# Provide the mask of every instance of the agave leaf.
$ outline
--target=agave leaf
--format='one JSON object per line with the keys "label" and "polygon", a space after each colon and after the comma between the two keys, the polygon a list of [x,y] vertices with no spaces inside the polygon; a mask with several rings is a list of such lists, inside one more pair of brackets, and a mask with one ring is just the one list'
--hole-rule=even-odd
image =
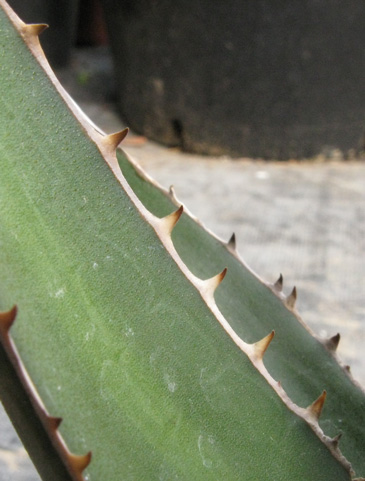
{"label": "agave leaf", "polygon": [[[145,209],[120,173],[114,153],[115,142],[103,137],[82,119],[48,70],[34,31],[18,21],[1,0],[0,84],[6,95],[1,97],[0,146],[0,270],[1,341],[6,353],[4,364],[11,362],[27,390],[25,394],[16,388],[21,401],[29,398],[42,424],[72,479],[81,479],[86,465],[85,478],[90,480],[165,479],[297,479],[336,480],[349,479],[349,467],[336,448],[322,433],[312,415],[314,408],[299,410],[266,370],[261,358],[268,343],[250,344],[241,340],[222,316],[214,301],[214,290],[223,274],[206,283],[192,274],[176,252],[170,237],[171,217],[160,220]],[[8,321],[13,303],[18,305],[18,313],[11,327]],[[3,394],[8,388],[1,376],[1,397],[10,412],[9,402]],[[18,428],[22,437],[27,427],[20,424]],[[92,462],[86,454],[90,449],[93,453]],[[64,418],[59,429],[57,417]],[[55,479],[43,473],[44,479]]]}
{"label": "agave leaf", "polygon": [[[283,280],[281,275],[276,286],[263,283],[241,260],[231,243],[225,243],[211,235],[198,221],[185,212],[173,233],[173,240],[179,254],[191,270],[198,276],[207,277],[224,266],[228,266],[228,272],[224,282],[217,291],[216,297],[217,305],[239,336],[250,342],[261,338],[273,329],[276,333],[275,341],[271,345],[265,357],[265,363],[273,377],[281,382],[286,391],[294,402],[302,406],[309,405],[324,388],[328,394],[319,424],[328,436],[335,437],[338,433],[342,433],[340,446],[342,452],[351,462],[358,475],[365,473],[364,441],[365,437],[365,398],[363,390],[351,377],[346,367],[339,363],[335,353],[339,340],[339,336],[335,336],[324,343],[318,340],[304,323],[296,311],[288,307],[287,299],[281,294]],[[167,192],[156,183],[151,181],[135,162],[122,151],[118,151],[118,159],[123,172],[130,185],[143,203],[156,215],[163,215],[179,203],[174,192]]]}

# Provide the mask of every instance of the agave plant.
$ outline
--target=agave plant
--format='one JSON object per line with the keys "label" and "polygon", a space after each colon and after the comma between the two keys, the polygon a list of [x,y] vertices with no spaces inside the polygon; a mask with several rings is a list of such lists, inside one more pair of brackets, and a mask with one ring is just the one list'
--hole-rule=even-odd
{"label": "agave plant", "polygon": [[225,244],[207,231],[178,204],[173,192],[166,192],[157,187],[118,148],[127,131],[105,135],[88,122],[55,78],[40,48],[38,37],[45,26],[24,24],[2,0],[0,18],[1,49],[0,198],[0,339],[0,397],[43,480],[261,480],[346,480],[365,475],[365,396],[336,358],[337,335],[321,343],[298,318],[295,308],[296,290],[286,297],[282,293],[282,277],[273,286],[260,281],[242,262],[235,249],[234,236]]}

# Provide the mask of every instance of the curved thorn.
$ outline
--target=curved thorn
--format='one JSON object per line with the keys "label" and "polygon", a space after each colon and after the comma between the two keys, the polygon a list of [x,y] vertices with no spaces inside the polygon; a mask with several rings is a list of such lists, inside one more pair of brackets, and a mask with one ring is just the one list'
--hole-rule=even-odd
{"label": "curved thorn", "polygon": [[52,433],[56,432],[60,425],[63,419],[59,417],[55,417],[46,415],[46,419],[45,421],[47,426],[51,433]]}
{"label": "curved thorn", "polygon": [[319,420],[327,394],[326,390],[324,390],[320,396],[307,408],[308,413],[317,421]]}
{"label": "curved thorn", "polygon": [[350,365],[345,365],[344,368],[349,374],[351,372],[351,368]]}
{"label": "curved thorn", "polygon": [[230,250],[235,251],[236,249],[236,237],[234,232],[227,243],[227,246]]}
{"label": "curved thorn", "polygon": [[15,305],[8,311],[4,312],[0,312],[0,330],[2,334],[6,335],[8,334],[11,327],[15,320],[17,313],[17,306]]}
{"label": "curved thorn", "polygon": [[23,27],[23,31],[26,36],[38,36],[45,30],[50,26],[47,24],[24,24]]}
{"label": "curved thorn", "polygon": [[92,454],[90,450],[87,454],[83,455],[75,455],[71,453],[67,453],[67,457],[68,463],[71,469],[77,476],[81,477],[82,472],[83,472],[91,462]]}
{"label": "curved thorn", "polygon": [[103,136],[102,141],[103,145],[109,149],[107,150],[114,151],[115,151],[119,145],[125,138],[129,132],[129,128],[107,135]]}
{"label": "curved thorn", "polygon": [[276,282],[273,285],[274,289],[279,292],[281,292],[283,288],[283,276],[280,272],[280,275]]}
{"label": "curved thorn", "polygon": [[175,226],[179,220],[184,210],[184,208],[182,204],[177,210],[170,214],[160,219],[164,226],[164,227],[166,234],[171,235],[172,232]]}
{"label": "curved thorn", "polygon": [[265,353],[275,335],[275,331],[273,330],[272,332],[260,340],[253,344],[256,359],[263,359]]}
{"label": "curved thorn", "polygon": [[324,345],[329,351],[334,352],[336,351],[339,344],[340,339],[340,335],[338,332],[337,334],[328,339],[323,342]]}
{"label": "curved thorn", "polygon": [[222,272],[215,276],[206,280],[202,281],[203,283],[203,288],[205,292],[210,294],[213,295],[215,291],[221,283],[223,280],[227,272],[227,268],[224,268]]}
{"label": "curved thorn", "polygon": [[290,295],[286,297],[285,302],[286,306],[292,309],[294,308],[296,303],[297,297],[297,291],[295,285]]}

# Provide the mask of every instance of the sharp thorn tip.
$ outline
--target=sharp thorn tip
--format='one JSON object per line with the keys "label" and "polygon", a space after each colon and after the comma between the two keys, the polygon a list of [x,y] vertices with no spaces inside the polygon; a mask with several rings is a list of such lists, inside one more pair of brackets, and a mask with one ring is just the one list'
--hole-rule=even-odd
{"label": "sharp thorn tip", "polygon": [[220,282],[222,282],[226,275],[228,270],[226,266],[219,275],[218,273],[218,275],[220,278]]}
{"label": "sharp thorn tip", "polygon": [[166,216],[161,219],[161,220],[165,226],[168,234],[171,234],[173,230],[180,218],[184,210],[184,208],[182,204],[177,210]]}
{"label": "sharp thorn tip", "polygon": [[274,283],[274,287],[276,291],[281,292],[283,287],[283,276],[280,272],[280,275],[276,282]]}
{"label": "sharp thorn tip", "polygon": [[38,36],[43,33],[43,31],[47,29],[49,27],[48,24],[41,24],[32,23],[28,24],[24,24],[23,29],[24,33],[28,36]]}
{"label": "sharp thorn tip", "polygon": [[227,268],[224,268],[220,273],[215,276],[204,281],[203,282],[203,288],[207,293],[214,294],[215,290],[216,290],[223,280],[227,273]]}
{"label": "sharp thorn tip", "polygon": [[289,296],[286,297],[286,302],[285,300],[287,307],[288,307],[293,309],[295,306],[297,298],[297,291],[295,285],[292,291]]}
{"label": "sharp thorn tip", "polygon": [[111,150],[116,150],[117,148],[127,135],[129,131],[129,128],[124,128],[126,129],[107,135],[106,135],[101,139],[105,146],[106,146]]}
{"label": "sharp thorn tip", "polygon": [[50,430],[53,432],[55,432],[59,427],[63,419],[59,417],[47,416],[46,419],[46,421]]}
{"label": "sharp thorn tip", "polygon": [[324,344],[327,349],[332,352],[334,352],[336,351],[340,341],[340,335],[338,332],[337,334],[328,339],[324,341]]}
{"label": "sharp thorn tip", "polygon": [[73,471],[79,475],[85,470],[90,463],[91,461],[92,455],[91,451],[84,455],[75,455],[71,453],[68,453],[67,456],[68,462],[72,470]]}
{"label": "sharp thorn tip", "polygon": [[326,390],[324,390],[320,396],[310,405],[307,409],[309,413],[314,419],[318,421],[320,417],[327,394]]}
{"label": "sharp thorn tip", "polygon": [[253,344],[256,358],[261,359],[263,359],[264,355],[275,335],[275,331],[273,329],[272,332],[260,340]]}
{"label": "sharp thorn tip", "polygon": [[227,244],[227,247],[234,251],[236,250],[236,236],[233,232]]}

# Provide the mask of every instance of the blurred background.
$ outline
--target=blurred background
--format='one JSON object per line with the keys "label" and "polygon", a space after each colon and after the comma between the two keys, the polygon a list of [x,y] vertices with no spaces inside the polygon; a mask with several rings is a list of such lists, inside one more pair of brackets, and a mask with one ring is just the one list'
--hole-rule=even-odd
{"label": "blurred background", "polygon": [[[167,189],[173,184],[179,200],[211,230],[226,241],[236,232],[238,250],[245,262],[266,282],[275,282],[281,272],[284,277],[284,293],[289,294],[295,284],[298,291],[297,308],[302,318],[319,337],[328,337],[340,332],[339,356],[360,383],[365,387],[365,356],[363,348],[365,339],[365,175],[364,152],[365,6],[361,0],[346,3],[346,13],[341,1],[244,2],[230,1],[231,7],[220,10],[217,2],[214,19],[204,9],[206,2],[176,2],[179,6],[160,0],[127,1],[95,0],[27,2],[13,0],[9,2],[25,21],[50,23],[50,28],[42,34],[41,41],[61,82],[91,119],[108,134],[128,126],[133,128],[123,147],[148,173]],[[40,480],[2,409],[0,415],[0,481]]]}

